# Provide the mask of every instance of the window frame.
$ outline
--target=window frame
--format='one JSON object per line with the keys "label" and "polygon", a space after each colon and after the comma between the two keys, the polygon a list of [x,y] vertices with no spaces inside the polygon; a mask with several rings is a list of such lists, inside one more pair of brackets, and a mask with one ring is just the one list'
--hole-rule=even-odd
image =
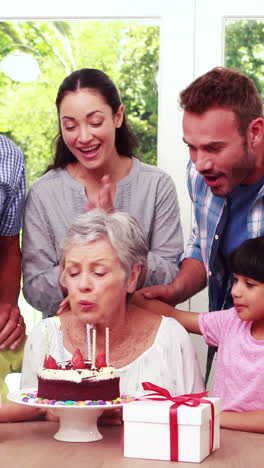
{"label": "window frame", "polygon": [[[122,0],[102,0],[97,4],[81,0],[77,0],[73,3],[65,2],[61,0],[49,0],[39,3],[32,0],[11,0],[2,5],[0,20],[52,20],[59,19],[63,20],[78,19],[82,20],[97,19],[107,20],[112,19],[154,19],[158,21],[160,26],[159,90],[158,111],[158,146],[157,165],[171,174],[177,187],[179,202],[181,207],[182,221],[185,239],[189,234],[189,228],[191,220],[190,202],[188,196],[184,174],[188,158],[188,153],[182,141],[182,114],[178,105],[178,94],[193,79],[194,65],[194,38],[195,0],[186,0],[180,3],[169,0],[143,0],[135,0],[127,4]],[[189,205],[187,210],[185,204]]]}

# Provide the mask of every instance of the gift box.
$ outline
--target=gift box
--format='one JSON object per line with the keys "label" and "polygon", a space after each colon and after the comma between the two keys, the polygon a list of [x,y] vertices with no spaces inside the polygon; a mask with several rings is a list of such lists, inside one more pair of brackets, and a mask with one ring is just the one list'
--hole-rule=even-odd
{"label": "gift box", "polygon": [[[186,396],[174,397],[172,401],[163,398],[153,399],[145,399],[133,402],[123,407],[124,432],[123,439],[124,457],[152,459],[167,460],[189,462],[200,462],[214,450],[219,448],[220,442],[219,416],[220,410],[220,398],[196,398],[197,393],[194,398],[192,395]],[[185,404],[174,400],[185,397]]]}

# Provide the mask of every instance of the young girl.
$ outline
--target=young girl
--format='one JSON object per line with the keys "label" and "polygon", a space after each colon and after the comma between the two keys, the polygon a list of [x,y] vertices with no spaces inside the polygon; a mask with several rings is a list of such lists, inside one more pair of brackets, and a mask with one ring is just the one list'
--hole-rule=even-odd
{"label": "young girl", "polygon": [[198,314],[194,312],[188,312],[177,310],[164,303],[159,303],[158,308],[153,301],[149,301],[148,308],[158,310],[160,314],[174,317],[191,333],[202,334],[207,344],[218,347],[213,395],[221,398],[221,405],[222,411],[220,421],[222,427],[238,430],[257,432],[264,432],[264,394],[263,390],[264,384],[264,236],[246,241],[231,254],[229,261],[230,268],[234,276],[232,291],[234,307],[228,310],[223,310]]}

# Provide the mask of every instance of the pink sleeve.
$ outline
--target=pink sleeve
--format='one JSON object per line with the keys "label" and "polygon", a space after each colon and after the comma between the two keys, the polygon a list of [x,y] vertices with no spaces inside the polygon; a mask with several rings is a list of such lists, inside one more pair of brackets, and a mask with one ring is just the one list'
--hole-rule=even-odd
{"label": "pink sleeve", "polygon": [[234,309],[216,311],[212,312],[200,313],[199,316],[199,324],[200,330],[205,340],[208,345],[218,346],[222,336],[227,330],[231,325],[233,317],[233,313]]}

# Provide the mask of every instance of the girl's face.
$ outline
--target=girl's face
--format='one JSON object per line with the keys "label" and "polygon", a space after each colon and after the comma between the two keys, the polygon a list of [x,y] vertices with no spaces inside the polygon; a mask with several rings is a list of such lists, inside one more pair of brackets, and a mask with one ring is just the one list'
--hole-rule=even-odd
{"label": "girl's face", "polygon": [[246,277],[242,275],[234,274],[234,283],[231,291],[234,303],[235,308],[241,320],[264,320],[264,283],[255,280],[251,278]]}
{"label": "girl's face", "polygon": [[72,92],[68,92],[61,101],[59,113],[62,136],[66,145],[81,165],[90,170],[99,169],[107,171],[117,153],[115,145],[115,130],[121,126],[123,119],[123,106],[121,105],[114,116],[112,110],[101,95],[96,89],[83,88]]}
{"label": "girl's face", "polygon": [[78,317],[83,322],[93,324],[111,324],[111,322],[116,321],[119,313],[125,310],[127,293],[134,291],[136,287],[137,275],[133,271],[128,279],[125,279],[125,271],[115,251],[107,239],[100,239],[83,245],[77,245],[71,248],[67,253],[65,257],[65,283],[68,293],[71,309]]}

